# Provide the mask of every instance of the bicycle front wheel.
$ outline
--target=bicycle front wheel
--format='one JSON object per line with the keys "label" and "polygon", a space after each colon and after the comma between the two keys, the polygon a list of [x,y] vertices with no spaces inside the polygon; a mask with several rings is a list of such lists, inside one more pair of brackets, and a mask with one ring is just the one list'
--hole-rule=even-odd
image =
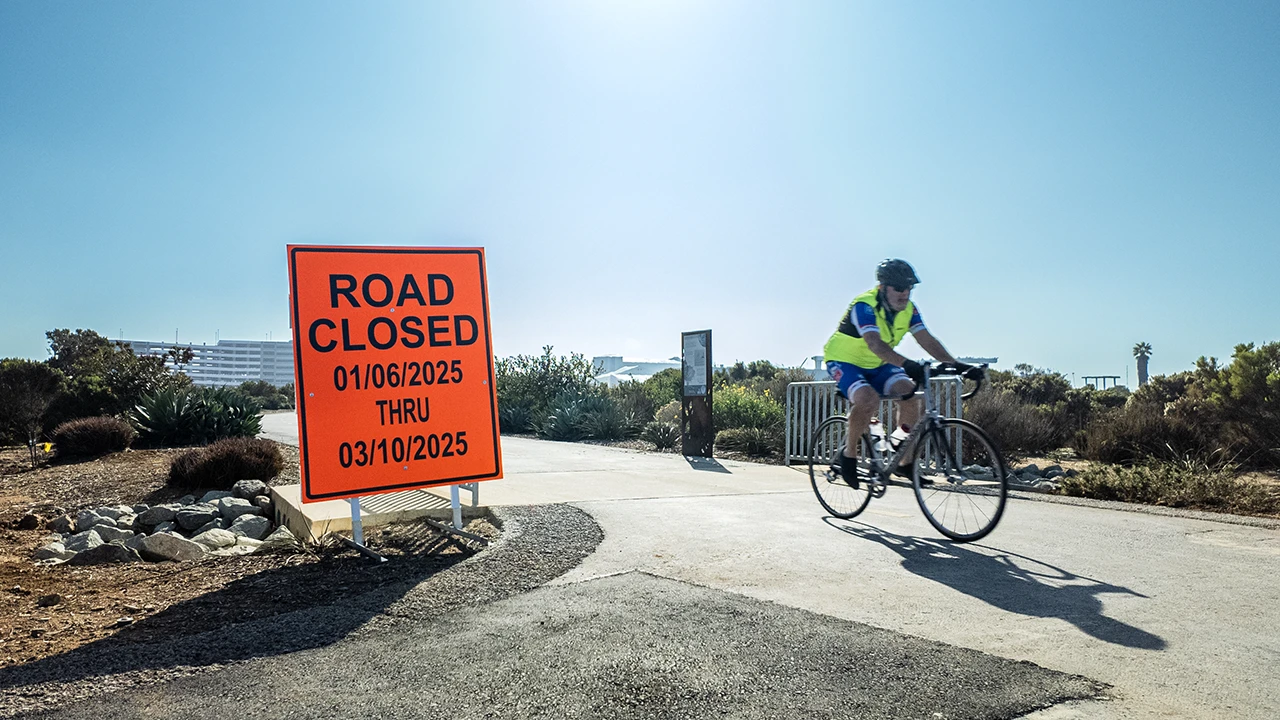
{"label": "bicycle front wheel", "polygon": [[809,472],[813,489],[821,505],[834,517],[848,519],[858,515],[870,501],[872,488],[869,458],[870,454],[867,435],[860,438],[856,478],[843,478],[840,459],[847,438],[847,419],[836,415],[824,421],[815,432],[810,443],[809,460]]}
{"label": "bicycle front wheel", "polygon": [[916,446],[913,484],[918,503],[928,521],[942,534],[957,542],[971,542],[986,536],[995,528],[1001,517],[1007,500],[1007,481],[1004,461],[995,445],[977,425],[961,419],[941,419],[936,427],[928,429]]}

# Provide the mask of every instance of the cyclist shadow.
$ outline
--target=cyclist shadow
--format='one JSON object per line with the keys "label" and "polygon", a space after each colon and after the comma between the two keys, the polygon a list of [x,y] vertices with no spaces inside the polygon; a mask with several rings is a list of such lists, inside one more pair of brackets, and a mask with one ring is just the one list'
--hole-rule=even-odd
{"label": "cyclist shadow", "polygon": [[925,538],[895,535],[861,523],[838,524],[830,517],[823,519],[833,527],[858,537],[878,542],[901,556],[904,569],[1010,612],[1031,617],[1060,618],[1092,637],[1111,643],[1142,650],[1164,650],[1168,644],[1161,637],[1102,614],[1101,594],[1118,594],[1141,598],[1146,596],[1124,587],[1095,580],[1019,554],[979,545],[998,554],[989,555],[958,545]]}

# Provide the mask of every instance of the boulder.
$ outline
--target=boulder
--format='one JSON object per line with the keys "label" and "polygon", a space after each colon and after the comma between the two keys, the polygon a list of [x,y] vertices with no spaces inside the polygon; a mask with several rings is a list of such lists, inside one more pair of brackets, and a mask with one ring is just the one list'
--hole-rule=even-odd
{"label": "boulder", "polygon": [[199,543],[210,549],[216,549],[235,545],[237,541],[237,535],[234,534],[227,530],[214,528],[201,533],[192,538],[193,542]]}
{"label": "boulder", "polygon": [[244,479],[236,482],[232,487],[231,492],[234,497],[248,500],[252,500],[258,496],[267,494],[267,486],[265,482],[255,479]]}
{"label": "boulder", "polygon": [[74,530],[74,520],[68,515],[64,514],[51,520],[47,525],[48,529],[64,535],[71,534]]}
{"label": "boulder", "polygon": [[162,523],[174,520],[177,511],[172,506],[166,505],[158,505],[147,509],[137,515],[137,523],[144,526],[157,526]]}
{"label": "boulder", "polygon": [[142,513],[149,509],[148,505],[144,503],[141,503],[133,505],[132,510],[133,514],[137,515]]}
{"label": "boulder", "polygon": [[119,542],[111,542],[102,544],[90,549],[78,553],[67,561],[67,564],[75,566],[133,562],[141,561],[140,555],[134,550]]}
{"label": "boulder", "polygon": [[1035,464],[1033,463],[1028,465],[1021,469],[1021,473],[1033,475],[1038,477],[1042,474],[1040,468]]}
{"label": "boulder", "polygon": [[218,517],[197,529],[191,534],[198,535],[212,529],[225,530],[230,523],[222,518]]}
{"label": "boulder", "polygon": [[61,542],[52,542],[34,551],[33,558],[38,561],[47,560],[66,560],[76,555],[75,551],[68,551]]}
{"label": "boulder", "polygon": [[274,504],[270,496],[265,495],[261,495],[253,498],[253,503],[261,510],[263,515],[270,517],[274,514]]}
{"label": "boulder", "polygon": [[17,529],[22,530],[33,530],[42,526],[45,521],[40,515],[33,513],[27,513],[20,518],[16,524]]}
{"label": "boulder", "polygon": [[244,515],[259,515],[263,511],[248,500],[232,497],[226,497],[218,500],[216,504],[221,516],[225,519],[233,522],[238,518]]}
{"label": "boulder", "polygon": [[81,552],[103,544],[102,539],[95,530],[87,530],[70,536],[63,543],[66,549],[73,552]]}
{"label": "boulder", "polygon": [[256,540],[261,540],[267,536],[271,530],[271,522],[267,518],[256,515],[245,515],[236,519],[228,529],[231,533]]}
{"label": "boulder", "polygon": [[214,503],[221,498],[230,497],[232,493],[225,491],[210,491],[201,497],[199,502],[204,503]]}
{"label": "boulder", "polygon": [[250,545],[237,544],[226,547],[210,551],[211,555],[219,557],[229,557],[242,556],[254,553],[257,549],[257,547]]}
{"label": "boulder", "polygon": [[185,506],[191,505],[195,503],[196,499],[194,495],[189,494],[182,497],[178,500],[178,504]]}
{"label": "boulder", "polygon": [[122,516],[116,520],[116,527],[124,529],[132,529],[136,520],[136,515],[131,513]]}
{"label": "boulder", "polygon": [[82,532],[91,528],[100,517],[92,510],[82,510],[77,513],[76,518],[75,527],[77,531]]}
{"label": "boulder", "polygon": [[151,529],[151,534],[164,533],[176,533],[179,528],[176,523],[169,521],[171,522],[163,522]]}
{"label": "boulder", "polygon": [[148,560],[157,561],[163,561],[167,560],[178,561],[196,560],[204,556],[205,552],[204,546],[200,544],[166,531],[143,537],[140,546],[141,555]]}
{"label": "boulder", "polygon": [[1056,465],[1045,470],[1043,477],[1046,479],[1053,479],[1065,475],[1065,471]]}
{"label": "boulder", "polygon": [[119,542],[123,542],[131,538],[136,534],[131,531],[112,526],[99,525],[93,528],[93,532],[97,534],[104,543]]}
{"label": "boulder", "polygon": [[104,506],[95,509],[94,512],[101,517],[108,518],[112,520],[117,520],[120,516],[128,514],[134,514],[131,508],[127,506]]}
{"label": "boulder", "polygon": [[286,552],[301,550],[301,544],[288,528],[282,525],[266,537],[259,548],[259,552]]}
{"label": "boulder", "polygon": [[81,528],[84,529],[89,529],[99,527],[106,527],[117,528],[117,521],[111,517],[103,516],[98,516],[88,528]]}
{"label": "boulder", "polygon": [[184,530],[194,530],[204,525],[218,517],[218,510],[213,504],[200,503],[184,507],[176,512],[175,521]]}

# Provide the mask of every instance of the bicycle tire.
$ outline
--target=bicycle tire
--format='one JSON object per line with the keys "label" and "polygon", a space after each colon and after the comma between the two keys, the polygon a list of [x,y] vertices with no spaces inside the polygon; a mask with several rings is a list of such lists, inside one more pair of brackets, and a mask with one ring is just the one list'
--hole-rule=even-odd
{"label": "bicycle tire", "polygon": [[811,484],[821,506],[835,518],[850,519],[862,512],[870,501],[872,489],[869,465],[869,438],[865,433],[860,440],[859,470],[856,483],[849,483],[841,474],[839,458],[843,451],[847,436],[847,418],[840,416],[834,416],[822,422],[812,436],[809,446],[808,463]]}
{"label": "bicycle tire", "polygon": [[943,418],[935,428],[929,428],[916,444],[912,474],[914,491],[919,505],[926,518],[936,530],[956,542],[972,542],[987,536],[1000,521],[1007,501],[1008,487],[1004,460],[996,445],[977,425],[961,419]]}

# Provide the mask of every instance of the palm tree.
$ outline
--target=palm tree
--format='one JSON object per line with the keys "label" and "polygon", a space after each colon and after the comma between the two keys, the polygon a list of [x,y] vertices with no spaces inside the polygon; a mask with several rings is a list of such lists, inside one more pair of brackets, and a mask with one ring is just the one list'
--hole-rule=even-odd
{"label": "palm tree", "polygon": [[1148,381],[1148,359],[1152,352],[1152,348],[1150,344],[1145,342],[1138,342],[1133,348],[1133,354],[1137,361],[1137,366],[1139,386],[1145,385]]}

